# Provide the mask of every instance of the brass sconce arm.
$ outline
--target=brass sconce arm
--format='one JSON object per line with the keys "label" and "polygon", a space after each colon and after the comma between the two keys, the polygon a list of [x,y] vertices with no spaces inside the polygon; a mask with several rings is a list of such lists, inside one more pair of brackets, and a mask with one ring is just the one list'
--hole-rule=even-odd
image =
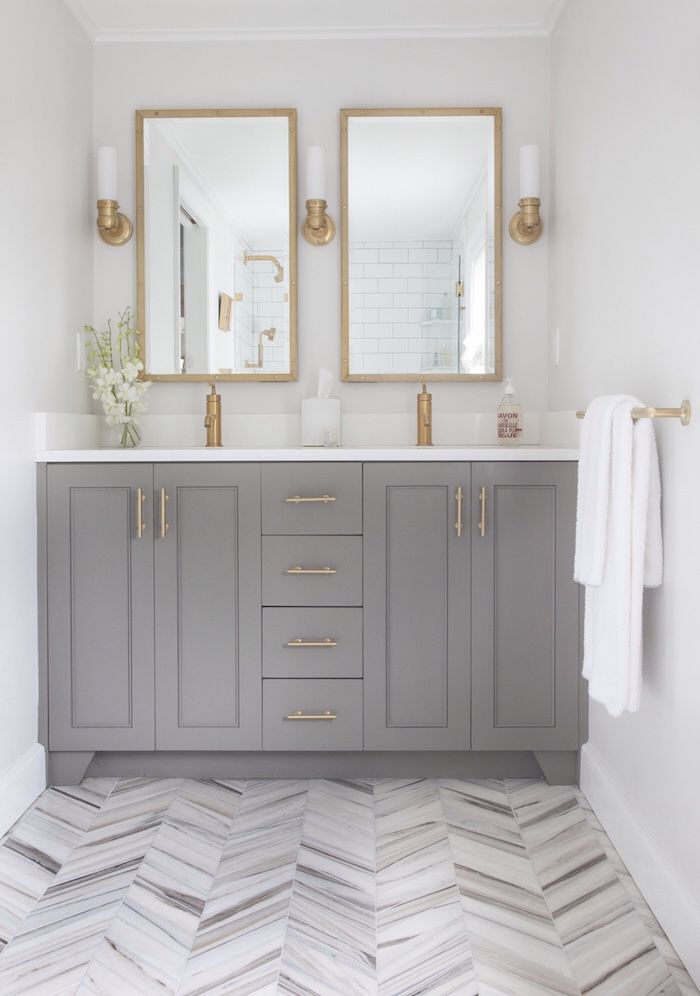
{"label": "brass sconce arm", "polygon": [[336,232],[336,227],[331,217],[326,213],[327,205],[326,199],[315,199],[306,200],[307,216],[303,225],[303,237],[312,245],[326,245],[332,241]]}
{"label": "brass sconce arm", "polygon": [[97,226],[103,241],[110,245],[118,246],[126,244],[132,236],[133,228],[131,221],[123,214],[118,211],[119,205],[116,200],[102,199],[97,201]]}
{"label": "brass sconce arm", "polygon": [[509,225],[509,232],[514,241],[522,245],[530,245],[537,241],[542,233],[543,225],[539,212],[540,204],[540,197],[524,197],[519,200],[518,205],[520,210],[511,218]]}

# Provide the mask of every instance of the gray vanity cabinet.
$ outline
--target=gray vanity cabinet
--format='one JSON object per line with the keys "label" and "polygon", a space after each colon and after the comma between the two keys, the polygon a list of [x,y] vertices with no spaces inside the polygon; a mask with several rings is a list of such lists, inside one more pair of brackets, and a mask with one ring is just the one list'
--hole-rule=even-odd
{"label": "gray vanity cabinet", "polygon": [[366,750],[467,749],[470,745],[470,690],[469,657],[470,626],[469,553],[470,542],[469,519],[470,469],[469,464],[394,463],[365,465],[364,474],[364,746]]}
{"label": "gray vanity cabinet", "polygon": [[196,464],[157,464],[154,469],[155,528],[155,575],[156,749],[259,749],[261,745],[261,590],[260,567],[260,470],[255,464]]}
{"label": "gray vanity cabinet", "polygon": [[576,492],[576,467],[571,463],[473,463],[472,468],[472,744],[473,750],[577,750],[579,745],[579,592],[573,574]]}
{"label": "gray vanity cabinet", "polygon": [[52,751],[109,750],[150,750],[154,749],[153,576],[153,468],[149,465],[104,465],[50,465],[47,470],[46,529],[49,746]]}

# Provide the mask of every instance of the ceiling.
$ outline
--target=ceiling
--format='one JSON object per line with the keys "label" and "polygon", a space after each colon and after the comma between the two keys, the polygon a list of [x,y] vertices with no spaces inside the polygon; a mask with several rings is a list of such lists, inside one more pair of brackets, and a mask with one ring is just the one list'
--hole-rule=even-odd
{"label": "ceiling", "polygon": [[346,0],[63,0],[94,40],[99,43],[140,41],[269,39],[405,37],[536,37],[550,34],[566,0],[355,0],[351,3]]}

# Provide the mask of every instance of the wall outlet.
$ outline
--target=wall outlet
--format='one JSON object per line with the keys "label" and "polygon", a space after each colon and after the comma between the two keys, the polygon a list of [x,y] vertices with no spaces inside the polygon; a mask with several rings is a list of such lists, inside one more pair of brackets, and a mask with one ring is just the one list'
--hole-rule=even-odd
{"label": "wall outlet", "polygon": [[560,363],[560,330],[558,327],[553,330],[552,339],[552,362],[554,367],[559,367]]}

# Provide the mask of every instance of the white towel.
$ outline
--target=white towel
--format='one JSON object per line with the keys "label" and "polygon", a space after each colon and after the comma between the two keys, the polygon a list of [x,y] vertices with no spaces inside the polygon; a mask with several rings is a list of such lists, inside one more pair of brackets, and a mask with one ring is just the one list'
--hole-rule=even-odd
{"label": "white towel", "polygon": [[611,715],[618,716],[626,710],[636,711],[640,705],[642,670],[642,588],[662,583],[662,551],[660,505],[660,480],[653,424],[648,420],[631,421],[631,410],[642,405],[637,398],[620,395],[596,399],[589,407],[582,431],[577,512],[575,579],[586,586],[584,634],[584,677],[588,678],[590,696],[605,705]]}

